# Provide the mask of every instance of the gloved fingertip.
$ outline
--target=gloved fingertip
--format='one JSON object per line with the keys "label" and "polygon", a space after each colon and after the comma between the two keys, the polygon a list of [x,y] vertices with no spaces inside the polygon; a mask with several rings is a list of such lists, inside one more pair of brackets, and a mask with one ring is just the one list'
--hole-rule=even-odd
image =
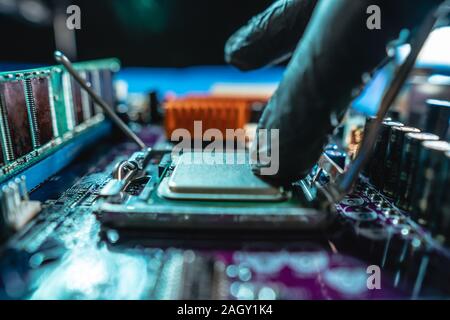
{"label": "gloved fingertip", "polygon": [[275,175],[270,175],[272,176],[262,174],[261,169],[258,165],[252,165],[252,172],[261,179],[274,186],[280,187],[284,187],[288,188],[294,183],[306,177],[308,173],[297,173],[293,174],[292,172],[279,172]]}
{"label": "gloved fingertip", "polygon": [[226,63],[234,66],[242,71],[249,71],[255,68],[246,58],[246,56],[242,47],[239,40],[238,40],[233,37],[231,37],[227,42],[225,46],[224,52],[224,56]]}

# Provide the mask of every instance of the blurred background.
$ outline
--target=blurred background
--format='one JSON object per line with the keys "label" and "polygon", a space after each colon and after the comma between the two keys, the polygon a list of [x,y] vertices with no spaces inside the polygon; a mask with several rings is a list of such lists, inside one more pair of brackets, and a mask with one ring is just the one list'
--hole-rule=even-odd
{"label": "blurred background", "polygon": [[[251,17],[267,8],[274,0],[95,0],[0,0],[0,27],[2,31],[0,57],[0,71],[23,69],[34,66],[54,64],[53,53],[56,48],[60,49],[74,61],[79,61],[110,57],[120,58],[123,68],[117,78],[125,83],[128,91],[140,93],[156,90],[164,94],[169,93],[182,94],[211,92],[212,88],[226,84],[233,84],[233,90],[246,84],[268,85],[272,93],[285,70],[282,66],[242,74],[233,68],[224,66],[224,45],[228,37],[248,21]],[[404,122],[420,127],[427,99],[450,101],[450,23],[445,23],[432,34],[419,59],[415,69],[396,106],[400,113],[410,120]],[[393,64],[379,71],[352,106],[358,111],[368,115],[375,115],[381,96],[393,73]],[[76,4],[81,10],[81,30],[70,31],[66,25],[68,17],[67,8]],[[398,47],[397,63],[403,60],[409,52],[409,46]]]}
{"label": "blurred background", "polygon": [[[66,10],[69,5],[75,4],[81,8],[81,30],[77,30],[75,37],[77,59],[82,60],[113,56],[119,58],[125,66],[179,67],[197,65],[217,65],[224,64],[223,49],[226,39],[252,16],[267,7],[273,1],[267,0],[197,0],[191,1],[177,0],[5,0],[0,0],[0,27],[2,31],[2,49],[0,53],[0,61],[17,62],[29,62],[41,64],[53,64],[52,54],[55,49],[55,40],[54,27],[65,23],[67,16]],[[56,27],[62,33],[56,36],[62,42],[71,43],[74,35],[67,32],[66,28]]]}

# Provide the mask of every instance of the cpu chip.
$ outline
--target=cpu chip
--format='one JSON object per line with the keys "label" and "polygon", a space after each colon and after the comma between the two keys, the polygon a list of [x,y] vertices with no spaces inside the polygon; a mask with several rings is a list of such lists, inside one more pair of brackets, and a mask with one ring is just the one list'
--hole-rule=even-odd
{"label": "cpu chip", "polygon": [[254,175],[251,169],[251,165],[247,154],[232,153],[218,153],[214,154],[204,153],[184,153],[176,162],[175,168],[170,176],[163,179],[158,190],[161,196],[169,199],[188,200],[197,200],[240,201],[281,201],[286,200],[286,193],[281,189],[273,186],[266,182],[261,178]]}

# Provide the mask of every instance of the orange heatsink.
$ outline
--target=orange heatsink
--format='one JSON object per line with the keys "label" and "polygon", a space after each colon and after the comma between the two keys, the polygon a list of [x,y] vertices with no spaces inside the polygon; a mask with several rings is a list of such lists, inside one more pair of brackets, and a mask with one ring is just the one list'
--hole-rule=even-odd
{"label": "orange heatsink", "polygon": [[[165,123],[166,135],[170,138],[174,130],[182,128],[188,130],[194,139],[201,139],[205,131],[209,129],[219,129],[225,138],[226,133],[226,129],[244,129],[245,125],[250,121],[252,104],[256,102],[265,102],[260,99],[234,98],[230,97],[200,96],[189,96],[170,100],[165,103]],[[194,121],[201,121],[201,133],[194,130]]]}

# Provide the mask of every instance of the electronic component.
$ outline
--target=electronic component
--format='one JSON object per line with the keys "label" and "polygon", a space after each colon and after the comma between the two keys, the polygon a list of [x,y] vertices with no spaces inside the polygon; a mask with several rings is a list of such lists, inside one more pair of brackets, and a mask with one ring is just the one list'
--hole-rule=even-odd
{"label": "electronic component", "polygon": [[449,132],[450,116],[450,101],[430,99],[426,101],[428,112],[426,126],[426,131],[437,135],[444,140],[450,138]]}
{"label": "electronic component", "polygon": [[[131,230],[140,230],[144,232],[154,232],[158,230],[177,229],[181,228],[185,231],[199,231],[206,236],[211,230],[224,231],[249,230],[247,231],[270,230],[275,233],[306,229],[321,229],[330,223],[333,209],[319,209],[324,200],[317,194],[309,193],[310,198],[301,192],[294,194],[289,190],[275,188],[254,176],[248,164],[224,165],[212,165],[208,161],[189,163],[189,159],[195,154],[186,153],[176,161],[168,165],[159,179],[155,179],[161,171],[159,163],[150,162],[141,173],[134,173],[136,177],[150,177],[144,180],[138,179],[131,180],[129,190],[140,190],[136,193],[125,191],[118,193],[110,190],[125,190],[121,188],[113,188],[108,184],[99,194],[104,198],[97,203],[97,216],[105,228],[118,228],[122,231]],[[313,188],[318,182],[311,180],[296,188]],[[196,153],[201,156],[207,153]],[[325,169],[321,174],[326,175]],[[130,187],[135,183],[137,187]]]}
{"label": "electronic component", "polygon": [[[225,98],[212,96],[206,97],[194,97],[189,96],[184,98],[179,98],[167,101],[164,106],[166,136],[170,138],[175,129],[186,129],[190,132],[192,139],[201,139],[205,131],[209,129],[218,129],[226,140],[226,129],[244,129],[245,125],[251,120],[252,114],[252,105],[256,102],[261,103],[259,99],[234,98],[230,97]],[[201,128],[194,128],[194,121],[201,121]]]}
{"label": "electronic component", "polygon": [[54,115],[51,109],[49,89],[49,73],[44,73],[44,75],[34,78],[25,80],[29,87],[27,92],[32,93],[28,100],[30,105],[33,104],[34,106],[36,118],[37,134],[39,143],[37,144],[40,146],[47,144],[55,137],[53,125],[53,119]]}
{"label": "electronic component", "polygon": [[[373,123],[376,119],[376,117],[372,117],[367,117],[365,123],[361,141],[360,141],[357,150],[358,148],[358,151],[361,146],[363,140],[368,134],[373,124]],[[362,174],[363,174],[368,177],[369,177],[372,164],[372,158],[370,158],[367,162],[367,163],[362,170]],[[356,149],[355,146],[354,149]]]}
{"label": "electronic component", "polygon": [[381,126],[376,142],[374,146],[374,150],[372,158],[371,167],[369,173],[369,177],[371,182],[377,187],[381,189],[383,188],[384,180],[385,160],[388,149],[389,140],[392,128],[404,126],[402,123],[391,121],[384,121]]}
{"label": "electronic component", "polygon": [[450,152],[450,144],[443,141],[427,141],[422,143],[422,146],[418,163],[412,199],[413,199],[412,207],[416,218],[419,223],[430,228],[432,230],[436,230],[436,220],[440,220],[436,216],[442,207],[443,192],[445,194],[445,189],[449,187],[446,183],[448,165],[446,156],[446,152]]}
{"label": "electronic component", "polygon": [[399,175],[399,170],[401,159],[404,143],[404,138],[407,133],[418,133],[421,131],[416,128],[402,126],[404,127],[393,127],[391,131],[389,141],[387,153],[385,161],[385,171],[383,174],[385,177],[385,181],[383,189],[384,193],[391,197],[395,196],[396,189]]}
{"label": "electronic component", "polygon": [[[366,118],[365,124],[361,140],[360,139],[359,144],[361,144],[365,136],[366,137],[367,137],[376,119],[376,116],[372,116]],[[362,173],[369,178],[370,178],[372,168],[375,164],[374,163],[374,157],[372,156],[368,161],[365,167],[363,168]],[[391,119],[389,118],[385,118],[384,121],[391,121]],[[377,137],[380,138],[380,135]]]}
{"label": "electronic component", "polygon": [[122,120],[115,112],[114,108],[106,103],[101,96],[96,93],[88,82],[83,77],[80,73],[80,70],[77,70],[77,66],[71,63],[71,62],[63,53],[59,51],[55,51],[54,56],[55,60],[63,65],[67,72],[71,76],[76,80],[77,84],[81,86],[89,95],[108,117],[124,134],[138,145],[142,150],[146,149],[146,145]]}
{"label": "electronic component", "polygon": [[[88,73],[88,78],[89,82],[91,85],[93,90],[97,95],[101,95],[102,94],[101,89],[101,79],[100,74],[98,70],[93,70],[89,72]],[[91,102],[91,106],[93,114],[96,114],[102,112],[99,106],[93,101],[91,97],[90,96]]]}
{"label": "electronic component", "polygon": [[408,133],[405,137],[405,141],[402,153],[402,157],[400,165],[399,175],[399,179],[397,187],[397,198],[396,205],[400,208],[406,210],[412,210],[412,194],[416,178],[416,172],[419,161],[420,153],[422,146],[422,142],[431,140],[438,141],[439,137],[435,135],[427,133]]}
{"label": "electronic component", "polygon": [[113,106],[115,101],[115,98],[113,84],[113,75],[111,71],[112,70],[105,69],[104,70],[100,70],[101,86],[101,96],[104,97],[105,101],[108,105]]}
{"label": "electronic component", "polygon": [[[69,74],[57,66],[14,72],[0,73],[0,129],[1,135],[0,142],[2,153],[0,164],[0,184],[62,148],[75,137],[103,123],[104,118],[103,114],[93,115],[90,109],[91,101],[87,100],[78,84],[72,81]],[[98,87],[112,88],[112,74],[118,70],[119,64],[115,59],[80,63],[74,65],[80,73],[86,74],[96,71],[107,72],[110,76],[98,80]],[[110,100],[112,92],[107,92],[108,97],[104,97]],[[33,185],[40,182],[33,178]],[[111,81],[108,85],[103,81]]]}
{"label": "electronic component", "polygon": [[14,80],[6,82],[0,83],[0,94],[1,96],[3,113],[5,117],[5,122],[8,122],[8,126],[9,132],[6,132],[6,138],[11,141],[9,146],[7,143],[6,147],[12,148],[12,152],[13,158],[7,159],[10,161],[21,158],[32,151],[34,143],[31,130],[30,121],[34,117],[28,114],[23,81],[19,80]]}
{"label": "electronic component", "polygon": [[70,111],[70,107],[71,101],[70,96],[70,92],[65,85],[65,77],[61,69],[57,67],[53,71],[50,76],[50,84],[49,88],[50,101],[51,106],[54,111],[53,125],[56,133],[55,136],[61,138],[62,138],[73,129],[73,117]]}
{"label": "electronic component", "polygon": [[439,179],[443,182],[445,187],[439,190],[441,197],[436,199],[440,205],[439,207],[433,206],[437,210],[435,214],[436,218],[434,222],[435,228],[435,232],[436,236],[440,241],[450,247],[450,187],[450,152],[446,152],[446,158],[442,166]]}
{"label": "electronic component", "polygon": [[116,164],[113,174],[113,179],[109,180],[107,184],[104,186],[100,192],[100,195],[104,197],[112,197],[119,196],[129,186],[133,179],[138,178],[138,175],[142,173],[150,158],[150,149],[143,151],[134,153],[130,159],[122,161]]}
{"label": "electronic component", "polygon": [[73,103],[74,111],[75,125],[78,125],[84,122],[85,118],[85,116],[83,108],[82,93],[80,85],[77,83],[75,79],[71,78],[70,82],[72,90]]}
{"label": "electronic component", "polygon": [[[83,117],[86,121],[92,118],[94,114],[93,115],[91,104],[91,100],[89,95],[85,90],[81,90],[82,109]],[[81,77],[87,81],[89,83],[87,71],[81,71],[80,73]]]}
{"label": "electronic component", "polygon": [[286,194],[281,190],[272,186],[265,182],[260,178],[254,175],[251,169],[247,153],[218,153],[214,154],[202,153],[184,153],[174,165],[175,168],[171,175],[163,180],[159,187],[159,194],[164,197],[171,199],[185,200],[234,201],[281,201],[286,199]]}

